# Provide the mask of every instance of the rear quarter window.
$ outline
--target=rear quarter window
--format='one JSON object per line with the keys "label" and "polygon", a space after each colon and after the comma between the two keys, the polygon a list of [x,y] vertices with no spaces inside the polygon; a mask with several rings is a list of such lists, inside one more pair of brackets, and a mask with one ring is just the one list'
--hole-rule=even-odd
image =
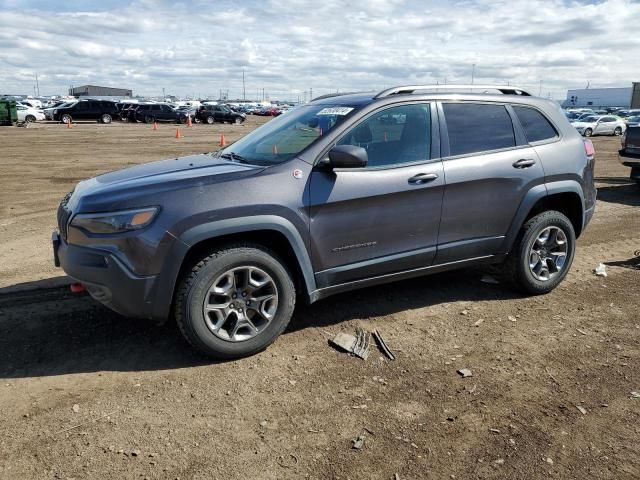
{"label": "rear quarter window", "polygon": [[469,154],[515,147],[515,136],[512,121],[504,105],[461,103],[445,103],[443,106],[449,139],[450,155],[453,156]]}
{"label": "rear quarter window", "polygon": [[511,105],[523,128],[526,138],[529,143],[553,139],[558,138],[558,133],[546,117],[540,112],[533,108]]}

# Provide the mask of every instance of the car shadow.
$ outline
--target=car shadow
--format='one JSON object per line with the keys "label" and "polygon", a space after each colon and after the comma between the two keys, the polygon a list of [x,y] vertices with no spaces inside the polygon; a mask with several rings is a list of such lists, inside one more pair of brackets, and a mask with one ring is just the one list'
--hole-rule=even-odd
{"label": "car shadow", "polygon": [[[186,368],[216,363],[196,353],[183,339],[174,321],[159,326],[150,321],[125,318],[111,311],[94,301],[87,294],[72,294],[67,287],[44,289],[30,289],[0,295],[0,378],[23,378],[103,371],[144,371]],[[520,297],[501,285],[487,284],[480,281],[483,270],[464,270],[404,281],[337,295],[311,305],[300,303],[285,334],[311,327],[324,327],[355,319],[367,319],[459,300],[468,301],[503,300]]]}
{"label": "car shadow", "polygon": [[609,203],[614,203],[632,206],[640,206],[640,186],[628,178],[624,179],[616,177],[609,178],[595,179],[601,183],[606,183],[610,185],[606,186],[602,186],[597,189],[597,200]]}

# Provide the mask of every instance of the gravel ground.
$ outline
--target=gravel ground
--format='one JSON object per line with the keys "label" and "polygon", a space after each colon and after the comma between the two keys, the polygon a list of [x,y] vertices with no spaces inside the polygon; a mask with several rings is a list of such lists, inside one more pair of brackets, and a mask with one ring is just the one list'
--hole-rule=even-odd
{"label": "gravel ground", "polygon": [[[301,478],[402,479],[420,478],[629,479],[640,478],[640,400],[631,392],[640,392],[640,271],[635,251],[640,250],[640,188],[627,180],[628,170],[617,163],[618,138],[595,138],[599,197],[595,218],[579,241],[574,265],[566,281],[551,294],[535,298],[518,296],[502,286],[480,282],[484,271],[474,269],[432,276],[336,296],[307,307],[299,307],[287,332],[262,354],[234,362],[211,363],[194,354],[181,339],[173,322],[161,327],[117,316],[83,295],[73,295],[64,287],[28,290],[62,274],[51,265],[50,236],[58,200],[82,178],[135,163],[215,149],[221,133],[234,140],[263,120],[251,116],[247,126],[181,126],[183,138],[176,141],[174,125],[162,125],[157,133],[145,125],[78,124],[69,130],[60,125],[0,129],[0,169],[0,293],[0,408],[3,413],[0,441],[0,479],[98,478],[265,479]],[[357,326],[381,331],[398,358],[392,363],[375,350],[365,362],[333,350],[326,341],[340,331],[352,333]],[[600,261],[606,263],[609,276],[601,279],[591,272]],[[469,368],[474,376],[463,379],[456,370]],[[351,448],[359,436],[365,437],[362,449]]]}

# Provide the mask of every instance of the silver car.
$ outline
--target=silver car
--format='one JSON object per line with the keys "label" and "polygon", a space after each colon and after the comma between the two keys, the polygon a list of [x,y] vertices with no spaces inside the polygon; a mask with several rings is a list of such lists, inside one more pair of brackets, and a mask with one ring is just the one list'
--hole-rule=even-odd
{"label": "silver car", "polygon": [[621,118],[611,115],[593,115],[585,118],[581,118],[579,121],[571,123],[579,133],[586,137],[589,137],[593,135],[622,135],[626,129],[626,123]]}

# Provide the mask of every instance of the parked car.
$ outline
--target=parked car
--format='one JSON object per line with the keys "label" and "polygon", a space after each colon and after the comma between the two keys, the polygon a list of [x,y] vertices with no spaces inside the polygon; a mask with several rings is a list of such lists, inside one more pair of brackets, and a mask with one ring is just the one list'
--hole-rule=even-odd
{"label": "parked car", "polygon": [[581,118],[576,122],[571,123],[579,133],[587,137],[594,135],[622,135],[626,129],[626,124],[621,118],[610,115],[599,116],[595,115],[592,115],[585,118]]}
{"label": "parked car", "polygon": [[169,121],[174,122],[178,122],[180,119],[180,113],[170,105],[166,104],[142,104],[135,110],[134,117],[136,121],[148,123]]}
{"label": "parked car", "polygon": [[631,167],[630,178],[640,185],[640,125],[628,128],[622,139],[622,147],[619,151],[619,159],[623,166]]}
{"label": "parked car", "polygon": [[38,121],[42,121],[46,119],[44,112],[42,110],[22,105],[16,105],[17,113],[17,117],[19,122],[32,123]]}
{"label": "parked car", "polygon": [[[186,339],[199,351],[216,358],[234,358],[263,350],[285,330],[298,300],[312,303],[333,294],[373,285],[473,265],[500,264],[505,282],[526,293],[536,295],[552,291],[565,277],[573,261],[577,237],[584,231],[593,214],[596,196],[594,185],[594,150],[590,139],[582,139],[553,102],[512,87],[439,85],[416,87],[395,87],[376,93],[334,95],[315,100],[269,122],[220,151],[140,165],[80,182],[58,207],[59,232],[53,234],[54,258],[69,276],[84,284],[94,298],[124,315],[164,321],[173,316]],[[391,117],[404,120],[393,125],[379,120]]]}
{"label": "parked car", "polygon": [[113,118],[120,116],[117,108],[115,102],[106,100],[96,100],[90,99],[88,100],[81,100],[62,105],[53,109],[52,114],[53,120],[68,123],[78,120],[95,120],[107,124],[111,123]]}
{"label": "parked car", "polygon": [[224,105],[203,105],[197,112],[196,117],[203,122],[210,124],[218,122],[223,123],[231,123],[240,124],[244,122],[246,118],[245,114],[234,112],[228,107]]}
{"label": "parked car", "polygon": [[627,127],[627,129],[630,127],[636,127],[640,126],[640,115],[636,115],[638,116],[632,116],[624,118],[624,121]]}

